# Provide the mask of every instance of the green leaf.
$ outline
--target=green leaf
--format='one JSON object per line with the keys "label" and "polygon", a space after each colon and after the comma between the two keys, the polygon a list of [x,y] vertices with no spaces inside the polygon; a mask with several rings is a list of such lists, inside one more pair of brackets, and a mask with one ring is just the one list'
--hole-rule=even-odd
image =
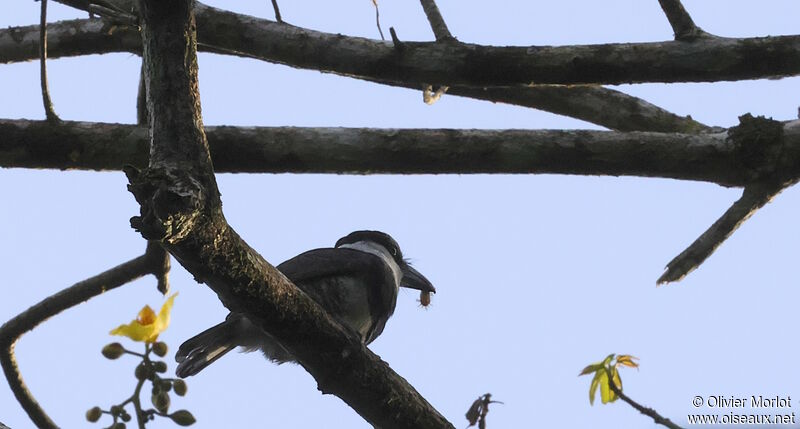
{"label": "green leaf", "polygon": [[609,382],[608,374],[604,371],[597,374],[601,374],[600,381],[601,403],[606,404],[612,402],[616,399],[614,392],[610,389]]}
{"label": "green leaf", "polygon": [[590,385],[589,396],[590,401],[590,405],[593,405],[597,389],[600,385],[601,379],[604,374],[604,371],[597,371]]}
{"label": "green leaf", "polygon": [[586,367],[580,372],[579,376],[581,376],[596,372],[604,367],[603,366],[603,362],[597,362]]}
{"label": "green leaf", "polygon": [[614,383],[619,390],[619,391],[623,391],[623,389],[621,379],[619,373],[616,368],[612,368],[611,373],[612,371],[612,379]]}

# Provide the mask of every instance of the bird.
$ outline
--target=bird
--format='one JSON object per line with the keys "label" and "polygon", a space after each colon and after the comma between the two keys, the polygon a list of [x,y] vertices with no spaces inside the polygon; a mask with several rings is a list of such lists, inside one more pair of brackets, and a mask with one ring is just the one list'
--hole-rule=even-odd
{"label": "bird", "polygon": [[[383,332],[386,323],[394,311],[400,286],[418,290],[426,297],[437,291],[431,282],[405,260],[398,244],[389,234],[378,231],[359,230],[351,233],[339,239],[333,248],[322,248],[306,251],[278,265],[277,269],[315,301],[341,324],[358,335],[364,344],[369,344]],[[238,346],[242,346],[245,352],[260,350],[269,360],[278,364],[297,361],[290,352],[276,339],[251,321],[243,313],[231,312],[223,322],[208,329],[187,340],[180,346],[175,358],[178,363],[175,374],[181,378],[195,375],[224,355]]]}

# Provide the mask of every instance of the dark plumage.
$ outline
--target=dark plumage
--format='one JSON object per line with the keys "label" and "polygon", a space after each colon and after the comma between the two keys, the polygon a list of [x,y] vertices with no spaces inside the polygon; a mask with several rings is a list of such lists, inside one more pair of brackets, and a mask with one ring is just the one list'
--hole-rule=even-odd
{"label": "dark plumage", "polygon": [[[324,248],[307,251],[278,265],[279,270],[341,323],[358,335],[365,344],[369,344],[382,333],[387,320],[393,314],[400,285],[428,292],[436,292],[430,282],[404,260],[398,245],[388,234],[376,231],[356,231],[338,240],[335,248]],[[256,326],[242,314],[230,313],[225,321],[193,337],[182,344],[176,355],[177,366],[176,373],[180,378],[194,375],[237,346],[243,346],[247,352],[259,349],[273,362],[281,363],[295,360],[293,356],[273,337]]]}

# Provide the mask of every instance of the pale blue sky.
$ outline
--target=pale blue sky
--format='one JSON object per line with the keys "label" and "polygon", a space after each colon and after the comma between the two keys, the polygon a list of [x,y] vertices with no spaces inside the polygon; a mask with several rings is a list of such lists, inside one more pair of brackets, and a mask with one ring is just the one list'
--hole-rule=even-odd
{"label": "pale blue sky", "polygon": [[[741,193],[710,184],[654,179],[553,176],[419,176],[229,175],[218,176],[227,219],[248,242],[274,264],[310,248],[332,246],[336,239],[355,229],[379,229],[394,235],[405,253],[439,290],[429,310],[419,309],[414,292],[401,292],[396,311],[382,336],[370,346],[459,428],[467,426],[463,414],[475,398],[489,391],[506,405],[491,407],[489,428],[528,427],[653,427],[653,422],[622,403],[588,406],[588,378],[576,377],[582,367],[613,352],[640,356],[641,370],[622,370],[626,393],[683,425],[694,395],[797,395],[797,272],[799,191],[788,189],[746,223],[705,264],[681,283],[658,288],[654,285],[665,264],[708,227]],[[6,296],[0,302],[0,319],[7,320],[52,293],[140,254],[145,244],[127,223],[138,211],[123,174],[16,170],[0,170],[0,280]],[[433,106],[423,105],[421,93],[249,60],[200,54],[200,83],[205,124],[332,126],[495,128],[597,128],[585,123],[536,111],[446,96]],[[102,427],[84,422],[84,411],[94,405],[108,406],[125,398],[133,388],[134,358],[108,361],[98,354],[112,328],[131,319],[143,304],[162,304],[151,277],[109,293],[51,319],[18,342],[17,353],[23,375],[44,408],[63,427]],[[197,427],[369,427],[338,398],[319,394],[314,380],[297,365],[272,366],[259,355],[233,353],[190,380],[188,396],[173,400],[173,409],[189,408],[198,419]],[[464,2],[439,0],[439,6],[453,34],[463,41],[503,45],[558,44],[666,40],[673,34],[656,0]],[[133,123],[140,59],[134,55],[116,54],[49,61],[50,86],[57,113],[69,120]],[[800,80],[790,79],[716,84],[644,85],[621,88],[666,108],[713,125],[730,126],[745,112],[786,120],[796,118]],[[800,5],[797,1],[685,1],[697,24],[723,37],[796,34]],[[280,7],[286,22],[325,31],[376,38],[374,11],[369,0],[320,1],[283,0]],[[171,327],[161,337],[171,345],[170,358],[182,340],[221,320],[227,312],[212,293],[176,265],[170,278],[177,297]],[[37,63],[0,65],[0,118],[42,118]],[[432,37],[418,1],[382,1],[382,29],[394,26],[402,40],[428,40]],[[0,27],[38,23],[38,3],[13,1],[0,8]],[[0,421],[15,429],[32,426],[4,383],[0,383]],[[224,7],[272,19],[270,2],[228,2]],[[51,1],[51,20],[82,16]],[[149,428],[175,427],[159,419]]]}

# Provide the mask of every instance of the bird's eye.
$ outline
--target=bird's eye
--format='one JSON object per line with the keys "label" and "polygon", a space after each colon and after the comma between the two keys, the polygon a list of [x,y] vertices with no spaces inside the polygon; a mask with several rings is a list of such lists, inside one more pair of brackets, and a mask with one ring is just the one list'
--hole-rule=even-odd
{"label": "bird's eye", "polygon": [[397,248],[395,248],[393,247],[391,252],[393,256],[397,256]]}

